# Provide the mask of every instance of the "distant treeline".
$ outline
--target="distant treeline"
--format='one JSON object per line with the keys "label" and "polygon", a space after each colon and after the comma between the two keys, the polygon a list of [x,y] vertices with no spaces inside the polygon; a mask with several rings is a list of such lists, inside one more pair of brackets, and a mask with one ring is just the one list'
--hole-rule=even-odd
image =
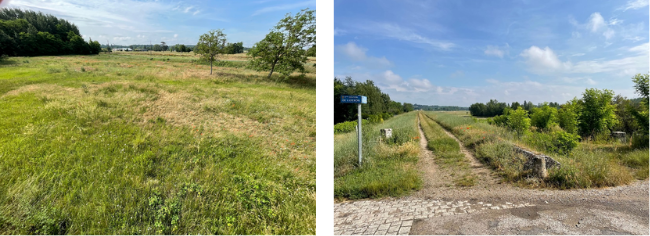
{"label": "distant treeline", "polygon": [[[102,48],[106,49],[110,48],[112,50],[120,49],[124,48],[128,48],[135,51],[141,50],[154,51],[168,51],[185,52],[189,52],[193,51],[196,45],[190,45],[178,44],[170,46],[163,42],[159,43],[161,44],[145,45],[127,45],[129,46],[123,45],[101,45]],[[225,46],[224,53],[227,54],[233,54],[242,53],[249,48],[243,47],[243,42],[236,43],[229,43]]]}
{"label": "distant treeline", "polygon": [[537,108],[542,106],[545,104],[551,107],[558,108],[561,106],[555,102],[546,103],[542,104],[542,103],[536,105],[531,102],[524,101],[522,105],[518,102],[514,102],[510,104],[503,102],[499,102],[495,99],[491,99],[488,103],[475,103],[470,106],[469,110],[472,116],[487,117],[491,117],[501,115],[503,115],[504,110],[507,106],[515,111],[518,107],[522,107],[525,110],[530,112],[533,108]]}
{"label": "distant treeline", "polygon": [[347,121],[353,121],[357,119],[358,115],[357,106],[354,104],[341,104],[340,99],[341,95],[362,95],[367,97],[367,104],[362,104],[362,115],[364,119],[367,119],[371,122],[375,122],[376,120],[385,119],[401,113],[412,111],[414,110],[413,104],[396,102],[391,100],[388,94],[382,93],[380,89],[375,85],[373,81],[369,80],[362,82],[353,81],[350,77],[346,77],[345,82],[335,77],[334,84],[334,120],[335,124]]}
{"label": "distant treeline", "polygon": [[418,110],[419,109],[427,111],[459,111],[466,110],[470,109],[468,107],[450,106],[427,105],[425,105],[413,104],[414,108],[414,109]]}
{"label": "distant treeline", "polygon": [[101,50],[100,42],[94,41],[86,42],[80,35],[78,28],[73,24],[67,21],[48,14],[37,13],[29,10],[25,11],[18,9],[5,8],[0,10],[0,55],[18,56],[59,55],[66,54],[98,54]]}

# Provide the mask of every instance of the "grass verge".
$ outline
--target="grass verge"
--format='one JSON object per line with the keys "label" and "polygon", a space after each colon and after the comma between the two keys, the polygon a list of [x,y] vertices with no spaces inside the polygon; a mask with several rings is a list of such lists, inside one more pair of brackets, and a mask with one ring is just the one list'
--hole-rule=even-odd
{"label": "grass verge", "polygon": [[[381,124],[363,126],[363,164],[358,167],[358,148],[356,132],[335,135],[335,157],[334,161],[335,165],[335,197],[345,199],[374,198],[385,196],[399,196],[412,190],[419,189],[421,185],[421,180],[417,171],[416,165],[420,151],[417,143],[418,135],[416,116],[416,111],[396,116]],[[393,138],[386,140],[379,140],[381,128],[393,128]]]}

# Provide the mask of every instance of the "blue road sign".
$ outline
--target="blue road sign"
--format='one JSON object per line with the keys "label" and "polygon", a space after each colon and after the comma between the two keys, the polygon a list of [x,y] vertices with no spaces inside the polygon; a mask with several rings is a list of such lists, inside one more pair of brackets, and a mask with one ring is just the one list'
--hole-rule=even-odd
{"label": "blue road sign", "polygon": [[348,103],[359,104],[359,103],[363,104],[367,104],[367,98],[366,96],[354,95],[341,95],[341,103]]}

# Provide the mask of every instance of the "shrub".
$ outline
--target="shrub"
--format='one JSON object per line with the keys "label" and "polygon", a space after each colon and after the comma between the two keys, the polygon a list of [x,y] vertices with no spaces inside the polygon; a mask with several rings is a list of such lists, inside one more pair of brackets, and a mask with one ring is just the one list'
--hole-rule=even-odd
{"label": "shrub", "polygon": [[554,145],[558,153],[566,154],[568,153],[576,147],[578,146],[580,137],[578,135],[569,133],[562,131],[556,131],[552,133]]}
{"label": "shrub", "polygon": [[[351,132],[356,130],[357,122],[358,121],[349,121],[345,122],[339,123],[334,126],[334,132],[335,134],[346,133]],[[362,125],[367,125],[371,122],[368,122],[368,120],[362,120]]]}
{"label": "shrub", "polygon": [[378,123],[383,122],[382,116],[380,115],[369,115],[368,119],[367,120],[371,123]]}

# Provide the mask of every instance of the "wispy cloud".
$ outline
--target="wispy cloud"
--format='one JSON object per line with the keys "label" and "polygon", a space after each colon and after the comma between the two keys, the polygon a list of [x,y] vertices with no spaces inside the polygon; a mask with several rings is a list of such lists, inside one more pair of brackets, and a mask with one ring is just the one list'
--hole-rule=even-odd
{"label": "wispy cloud", "polygon": [[450,42],[446,42],[441,40],[438,40],[423,36],[412,29],[405,27],[399,25],[394,23],[374,22],[363,22],[361,23],[353,24],[349,25],[356,30],[364,31],[362,32],[366,33],[373,34],[380,37],[386,37],[418,44],[424,44],[429,48],[433,47],[434,49],[445,50],[449,50],[456,45]]}
{"label": "wispy cloud", "polygon": [[632,1],[628,1],[625,5],[620,7],[619,10],[628,11],[626,10],[633,9],[637,9],[645,7],[649,5],[649,1],[647,0],[630,0]]}
{"label": "wispy cloud", "polygon": [[499,48],[498,46],[488,45],[486,50],[484,52],[485,55],[495,56],[501,58],[503,58],[504,54],[504,51]]}
{"label": "wispy cloud", "polygon": [[601,59],[580,61],[573,63],[570,61],[560,61],[554,51],[547,47],[543,49],[536,46],[532,46],[521,53],[520,56],[524,58],[527,65],[530,71],[539,74],[566,73],[580,73],[589,74],[607,72],[612,72],[625,75],[632,75],[643,71],[647,71],[648,60],[648,43],[630,48],[627,51],[635,53],[637,55],[629,55],[620,59],[606,60]]}
{"label": "wispy cloud", "polygon": [[352,42],[348,42],[347,44],[341,45],[337,45],[335,50],[338,53],[345,56],[349,59],[355,62],[361,62],[366,66],[372,68],[384,68],[392,66],[392,63],[384,57],[372,57],[366,55],[367,49],[359,46]]}
{"label": "wispy cloud", "polygon": [[278,11],[284,11],[290,9],[308,7],[313,6],[315,5],[315,1],[304,1],[306,2],[302,2],[291,4],[286,4],[274,6],[266,7],[258,10],[253,13],[252,16],[254,16],[269,12]]}

